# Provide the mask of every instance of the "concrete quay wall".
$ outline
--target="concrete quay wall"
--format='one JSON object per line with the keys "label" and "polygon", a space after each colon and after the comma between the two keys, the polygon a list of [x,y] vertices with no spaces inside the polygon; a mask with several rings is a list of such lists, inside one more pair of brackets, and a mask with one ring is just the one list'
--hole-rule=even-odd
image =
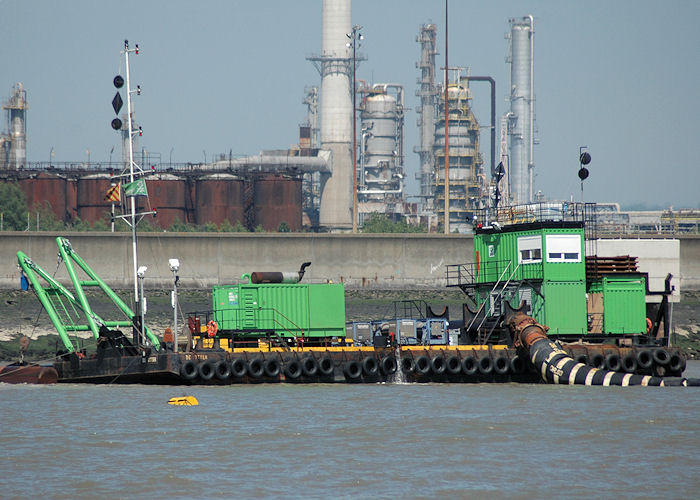
{"label": "concrete quay wall", "polygon": [[[441,288],[445,286],[445,265],[473,262],[473,240],[471,235],[325,234],[291,233],[142,233],[138,241],[139,264],[148,267],[144,283],[145,288],[171,288],[173,276],[168,267],[168,258],[178,258],[181,264],[180,287],[207,288],[213,285],[236,283],[243,273],[257,271],[297,271],[302,262],[311,261],[304,280],[311,282],[345,282],[348,288],[406,289],[411,288]],[[94,233],[67,233],[74,250],[110,285],[116,288],[132,287],[132,250],[130,233]],[[16,253],[19,249],[52,276],[55,272],[57,260],[56,234],[45,232],[1,232],[0,237],[0,289],[19,289],[19,275]],[[683,236],[678,238],[680,258],[678,288],[685,290],[700,290],[700,236]],[[69,283],[65,266],[61,266],[55,276],[62,283]],[[650,269],[654,269],[654,259],[646,256]],[[667,260],[669,256],[659,255],[659,260]]]}

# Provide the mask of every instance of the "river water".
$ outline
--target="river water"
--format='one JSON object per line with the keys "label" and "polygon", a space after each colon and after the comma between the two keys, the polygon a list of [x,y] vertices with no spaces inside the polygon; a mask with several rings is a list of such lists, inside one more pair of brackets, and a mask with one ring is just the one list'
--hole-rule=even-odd
{"label": "river water", "polygon": [[[2,498],[254,498],[263,497],[330,498],[424,498],[432,497],[519,498],[697,498],[700,494],[700,388],[600,387],[501,384],[441,384],[303,385],[279,384],[214,387],[116,386],[67,385],[39,386],[0,384]],[[196,407],[170,406],[169,397],[194,394],[201,404]],[[691,361],[684,375],[700,378],[700,361]]]}

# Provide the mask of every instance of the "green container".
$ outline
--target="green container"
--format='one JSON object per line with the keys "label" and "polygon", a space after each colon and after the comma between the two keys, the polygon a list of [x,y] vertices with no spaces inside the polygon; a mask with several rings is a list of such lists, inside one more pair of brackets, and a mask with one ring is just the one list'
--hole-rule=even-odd
{"label": "green container", "polygon": [[213,288],[213,318],[217,323],[220,331],[230,331],[242,335],[258,336],[263,332],[273,332],[282,337],[322,337],[345,336],[345,304],[343,284],[239,284],[226,286],[217,286]]}
{"label": "green container", "polygon": [[646,333],[646,281],[642,275],[628,276],[606,276],[589,284],[588,293],[603,293],[603,322],[602,329],[604,334],[637,334]]}
{"label": "green container", "polygon": [[574,334],[583,335],[587,333],[586,289],[584,281],[545,281],[542,285],[542,293],[544,297],[543,318],[535,318],[549,327],[549,334],[569,335]]}

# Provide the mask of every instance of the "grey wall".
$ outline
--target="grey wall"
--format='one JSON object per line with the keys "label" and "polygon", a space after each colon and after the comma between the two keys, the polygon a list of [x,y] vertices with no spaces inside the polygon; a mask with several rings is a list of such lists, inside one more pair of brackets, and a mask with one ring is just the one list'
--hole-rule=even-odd
{"label": "grey wall", "polygon": [[[445,265],[472,261],[473,248],[471,236],[455,235],[402,235],[302,234],[202,233],[192,234],[144,233],[139,236],[139,264],[148,266],[144,287],[171,287],[172,275],[168,267],[168,259],[175,257],[181,261],[180,277],[182,286],[204,288],[217,284],[235,283],[242,274],[257,271],[297,271],[303,261],[312,261],[303,280],[344,282],[350,287],[390,288],[413,287],[443,287],[445,283]],[[95,233],[70,233],[68,237],[74,249],[111,287],[126,288],[132,286],[131,242],[129,234]],[[48,273],[53,275],[57,259],[56,235],[45,233],[3,232],[0,237],[0,288],[15,288],[19,286],[16,252],[20,249]],[[57,278],[66,284],[67,275],[62,265]]]}
{"label": "grey wall", "polygon": [[[255,271],[296,271],[303,261],[312,261],[304,280],[344,282],[351,288],[389,288],[414,287],[439,288],[445,286],[445,265],[474,261],[472,237],[468,235],[439,235],[433,234],[401,235],[204,233],[179,234],[159,233],[144,233],[139,236],[139,264],[149,266],[144,285],[150,288],[170,288],[173,277],[167,266],[168,258],[177,257],[181,262],[181,286],[206,288],[216,284],[235,283],[243,273]],[[131,287],[131,243],[129,234],[109,233],[68,233],[73,249],[109,284],[118,288]],[[19,287],[16,251],[21,250],[52,276],[55,272],[57,259],[56,233],[2,232],[0,236],[0,288],[11,289]],[[680,287],[684,290],[700,290],[700,237],[680,237]],[[63,265],[55,277],[67,283],[65,269]]]}

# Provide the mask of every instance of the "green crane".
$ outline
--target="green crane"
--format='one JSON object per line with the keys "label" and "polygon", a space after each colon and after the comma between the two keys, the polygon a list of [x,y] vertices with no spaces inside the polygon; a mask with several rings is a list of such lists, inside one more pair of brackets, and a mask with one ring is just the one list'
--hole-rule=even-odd
{"label": "green crane", "polygon": [[[56,240],[59,251],[59,258],[65,265],[74,289],[73,293],[37,265],[22,251],[17,252],[18,262],[23,274],[31,285],[33,290],[49,316],[67,350],[75,353],[76,348],[69,336],[69,332],[91,331],[96,340],[99,336],[99,331],[102,326],[109,328],[130,327],[134,325],[135,314],[128,306],[87,264],[73,249],[68,239],[58,236]],[[104,320],[92,310],[84,291],[84,287],[99,287],[122,312],[126,318],[125,320]],[[156,350],[160,349],[159,339],[143,324],[144,333]],[[76,271],[75,264],[87,275],[88,279],[80,279]],[[72,318],[79,317],[81,312],[84,323],[76,323]],[[41,278],[46,284],[42,285]]]}

